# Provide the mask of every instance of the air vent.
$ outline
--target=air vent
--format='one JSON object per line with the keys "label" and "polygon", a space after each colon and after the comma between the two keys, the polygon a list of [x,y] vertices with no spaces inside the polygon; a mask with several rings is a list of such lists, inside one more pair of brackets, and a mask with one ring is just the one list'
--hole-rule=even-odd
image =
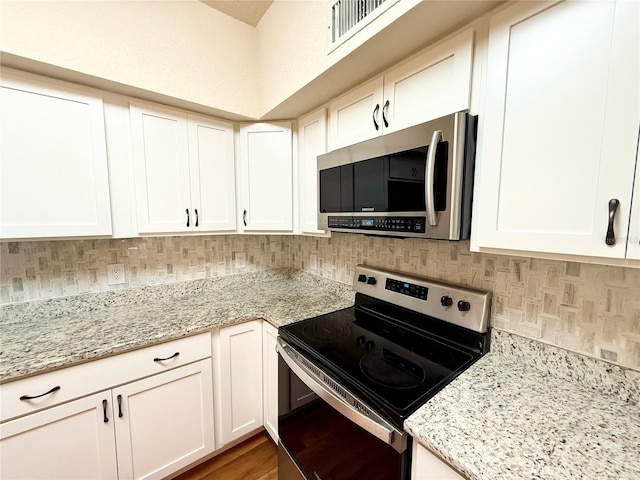
{"label": "air vent", "polygon": [[354,27],[364,20],[370,14],[387,0],[338,0],[332,7],[332,43],[336,42]]}

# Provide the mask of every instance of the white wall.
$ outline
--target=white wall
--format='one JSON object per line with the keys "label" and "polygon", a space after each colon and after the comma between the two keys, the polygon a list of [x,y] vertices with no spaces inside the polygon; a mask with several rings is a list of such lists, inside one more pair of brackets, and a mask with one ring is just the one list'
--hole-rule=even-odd
{"label": "white wall", "polygon": [[44,1],[0,0],[0,49],[4,52],[171,97],[253,118],[258,117],[257,65],[255,49],[256,30],[195,0],[161,1],[152,0],[116,1],[103,0],[89,1]]}

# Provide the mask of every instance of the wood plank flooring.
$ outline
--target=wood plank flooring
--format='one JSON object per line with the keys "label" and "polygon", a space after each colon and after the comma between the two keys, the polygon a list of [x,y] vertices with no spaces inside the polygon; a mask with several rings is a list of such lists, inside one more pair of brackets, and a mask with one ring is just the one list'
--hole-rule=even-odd
{"label": "wood plank flooring", "polygon": [[277,480],[277,448],[266,432],[263,431],[231,449],[192,469],[178,476],[173,480]]}

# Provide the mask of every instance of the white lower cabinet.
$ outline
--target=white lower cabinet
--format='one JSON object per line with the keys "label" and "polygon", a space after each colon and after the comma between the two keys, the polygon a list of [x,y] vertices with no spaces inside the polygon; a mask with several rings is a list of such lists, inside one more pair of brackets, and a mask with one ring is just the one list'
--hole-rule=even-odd
{"label": "white lower cabinet", "polygon": [[278,332],[277,328],[264,321],[263,326],[263,404],[264,426],[267,432],[276,444],[278,443],[278,353],[276,349],[276,345]]}
{"label": "white lower cabinet", "polygon": [[0,425],[0,478],[32,480],[111,479],[117,478],[116,447],[111,395],[111,391],[104,391],[46,410],[35,413]]}
{"label": "white lower cabinet", "polygon": [[412,459],[411,480],[466,480],[464,477],[428,450],[419,444],[414,439],[412,454]]}
{"label": "white lower cabinet", "polygon": [[262,320],[255,320],[219,329],[214,339],[214,358],[216,358],[215,388],[216,422],[218,426],[218,447],[223,446],[263,426],[262,337]]}
{"label": "white lower cabinet", "polygon": [[161,479],[214,451],[212,369],[210,360],[206,359],[177,369],[129,384],[113,390],[114,411],[119,479]]}
{"label": "white lower cabinet", "polygon": [[[0,398],[2,402],[2,418],[7,420],[0,424],[0,478],[33,480],[106,479],[158,479],[163,478],[215,451],[212,376],[210,334],[202,334],[124,354],[0,385]],[[97,379],[101,379],[104,390],[97,391]],[[86,393],[81,397],[77,385],[84,386]]]}

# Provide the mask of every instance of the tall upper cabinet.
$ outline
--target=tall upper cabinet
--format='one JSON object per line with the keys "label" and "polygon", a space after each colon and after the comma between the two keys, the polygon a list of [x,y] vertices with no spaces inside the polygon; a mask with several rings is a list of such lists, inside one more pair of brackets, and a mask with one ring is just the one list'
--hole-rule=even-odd
{"label": "tall upper cabinet", "polygon": [[[479,179],[476,183],[473,249],[500,249],[623,259],[638,257],[640,192],[632,193],[636,168],[640,115],[639,38],[638,33],[639,3],[622,1],[566,1],[562,2],[520,2],[501,11],[491,18],[489,38],[482,142]],[[635,217],[630,218],[633,194],[635,198]]]}
{"label": "tall upper cabinet", "polygon": [[35,76],[3,68],[0,86],[0,209],[0,239],[81,236],[99,236],[110,235],[112,231],[102,95],[95,90]]}
{"label": "tall upper cabinet", "polygon": [[170,108],[144,102],[131,102],[130,104],[136,207],[139,233],[231,232],[236,230],[235,211],[234,135],[232,124]]}
{"label": "tall upper cabinet", "polygon": [[317,156],[326,153],[327,149],[326,116],[326,109],[322,108],[303,117],[298,120],[298,149],[300,216],[300,232],[313,234],[326,233],[322,230],[318,230],[318,183]]}
{"label": "tall upper cabinet", "polygon": [[461,111],[469,108],[473,50],[473,29],[468,29],[419,54],[401,65],[336,99],[330,103],[328,139],[329,150],[333,150],[440,117],[457,111]]}
{"label": "tall upper cabinet", "polygon": [[238,174],[240,231],[245,232],[289,232],[293,230],[293,168],[291,123],[287,122],[244,124],[240,129],[239,141],[240,145]]}

